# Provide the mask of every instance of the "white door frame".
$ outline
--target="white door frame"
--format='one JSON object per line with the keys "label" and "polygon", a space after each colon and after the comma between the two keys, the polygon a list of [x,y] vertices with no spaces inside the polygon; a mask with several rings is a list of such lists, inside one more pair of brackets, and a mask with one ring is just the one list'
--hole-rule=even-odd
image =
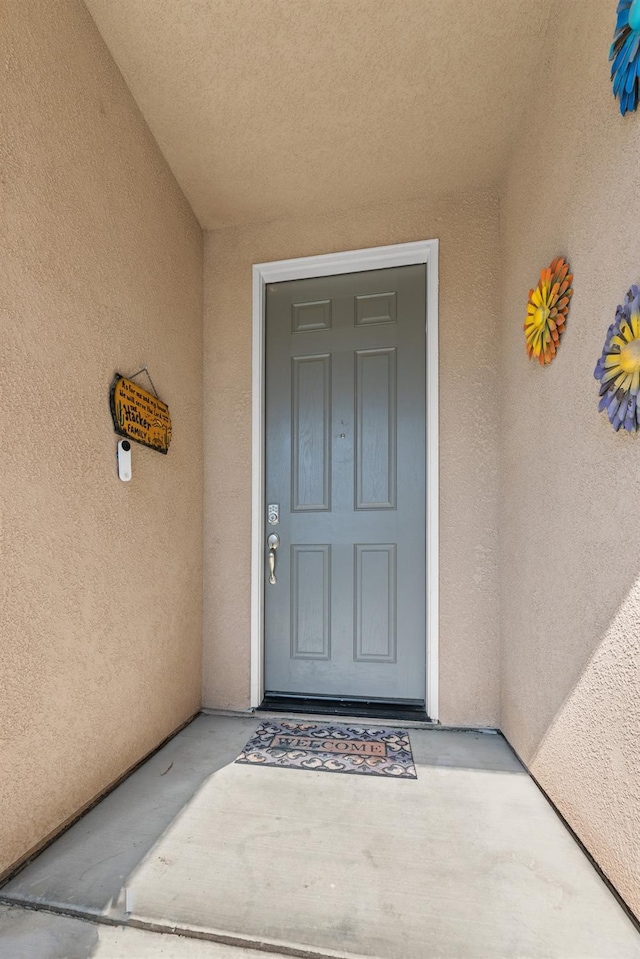
{"label": "white door frame", "polygon": [[264,586],[265,564],[265,325],[266,285],[270,283],[419,264],[426,264],[426,408],[427,414],[426,457],[426,577],[427,616],[426,621],[426,710],[431,720],[438,721],[438,689],[439,553],[438,514],[439,509],[438,364],[438,239],[428,240],[338,253],[262,263],[253,266],[253,360],[252,383],[252,559],[251,582],[251,707],[259,707],[264,695]]}

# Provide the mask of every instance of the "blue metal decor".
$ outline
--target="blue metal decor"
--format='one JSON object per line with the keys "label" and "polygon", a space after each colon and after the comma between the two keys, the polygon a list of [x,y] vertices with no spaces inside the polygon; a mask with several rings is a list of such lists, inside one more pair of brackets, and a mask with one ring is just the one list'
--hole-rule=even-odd
{"label": "blue metal decor", "polygon": [[637,109],[639,94],[640,62],[640,0],[619,0],[617,8],[617,19],[614,37],[610,50],[609,58],[612,62],[611,75],[614,96],[618,98],[622,115]]}
{"label": "blue metal decor", "polygon": [[602,353],[595,367],[594,376],[600,383],[600,396],[599,411],[606,411],[611,424],[617,432],[622,426],[628,433],[640,430],[640,288],[634,284],[628,291],[625,302],[617,307],[615,321],[609,326]]}

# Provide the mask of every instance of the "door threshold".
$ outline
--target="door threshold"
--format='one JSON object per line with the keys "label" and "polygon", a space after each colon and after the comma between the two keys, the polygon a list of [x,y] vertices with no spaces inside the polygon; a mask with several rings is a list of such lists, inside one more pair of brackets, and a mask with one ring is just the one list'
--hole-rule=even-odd
{"label": "door threshold", "polygon": [[256,712],[307,714],[330,716],[344,716],[380,720],[430,722],[424,705],[361,700],[330,699],[303,697],[291,697],[266,695]]}

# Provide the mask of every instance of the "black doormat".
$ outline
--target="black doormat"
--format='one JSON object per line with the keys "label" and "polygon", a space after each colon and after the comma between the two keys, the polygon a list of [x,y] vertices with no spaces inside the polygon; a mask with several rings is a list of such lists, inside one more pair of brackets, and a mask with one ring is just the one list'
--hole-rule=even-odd
{"label": "black doormat", "polygon": [[401,729],[290,721],[272,722],[267,720],[261,723],[235,762],[249,765],[277,767],[329,772],[411,779],[417,778],[408,731]]}

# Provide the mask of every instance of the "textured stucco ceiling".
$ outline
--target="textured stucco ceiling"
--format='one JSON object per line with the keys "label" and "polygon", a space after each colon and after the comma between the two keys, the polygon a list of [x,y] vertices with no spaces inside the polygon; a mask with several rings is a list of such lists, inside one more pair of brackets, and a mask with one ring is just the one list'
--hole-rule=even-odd
{"label": "textured stucco ceiling", "polygon": [[88,7],[183,190],[204,227],[332,211],[371,203],[488,186],[502,175],[532,83],[541,67],[550,0],[85,0]]}

